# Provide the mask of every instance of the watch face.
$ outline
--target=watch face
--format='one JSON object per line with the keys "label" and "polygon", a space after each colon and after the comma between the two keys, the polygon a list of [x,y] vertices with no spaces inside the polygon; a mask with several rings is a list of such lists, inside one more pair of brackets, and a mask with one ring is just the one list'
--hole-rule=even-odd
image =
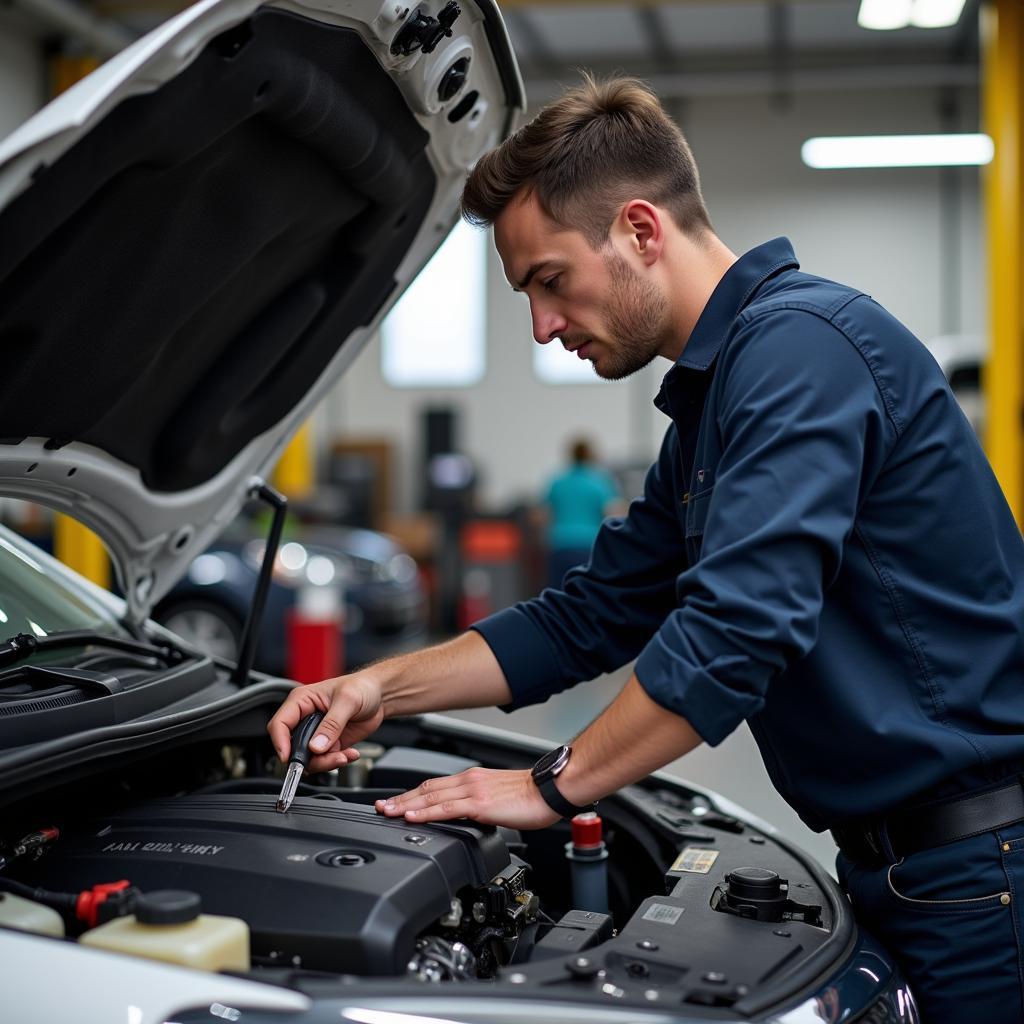
{"label": "watch face", "polygon": [[568,760],[571,749],[568,745],[562,745],[543,755],[534,765],[532,769],[532,774],[535,779],[557,775],[564,767]]}

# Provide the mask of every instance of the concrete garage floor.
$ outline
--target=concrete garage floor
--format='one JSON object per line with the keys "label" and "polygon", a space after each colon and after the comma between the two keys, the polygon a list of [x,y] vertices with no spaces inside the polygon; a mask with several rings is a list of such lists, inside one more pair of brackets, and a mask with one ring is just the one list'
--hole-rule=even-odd
{"label": "concrete garage floor", "polygon": [[[700,747],[682,759],[672,762],[666,769],[671,775],[722,794],[776,827],[782,835],[813,855],[834,875],[835,846],[829,835],[811,832],[775,791],[769,780],[750,732],[744,725],[731,735],[717,748]],[[543,704],[525,708],[509,714],[490,708],[453,712],[452,716],[551,741],[553,746],[577,734],[613,699],[629,678],[631,670],[627,667],[553,697]]]}

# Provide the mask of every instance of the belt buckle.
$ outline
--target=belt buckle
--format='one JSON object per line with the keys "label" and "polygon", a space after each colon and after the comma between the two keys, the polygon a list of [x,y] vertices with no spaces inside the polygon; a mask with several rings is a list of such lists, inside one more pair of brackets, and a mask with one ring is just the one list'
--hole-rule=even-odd
{"label": "belt buckle", "polygon": [[855,824],[834,828],[832,834],[837,844],[852,860],[866,865],[871,863],[880,864],[887,860],[884,850],[884,845],[879,828],[873,823]]}
{"label": "belt buckle", "polygon": [[888,858],[880,826],[876,821],[865,825],[861,833],[862,838],[874,861],[879,864],[887,862]]}

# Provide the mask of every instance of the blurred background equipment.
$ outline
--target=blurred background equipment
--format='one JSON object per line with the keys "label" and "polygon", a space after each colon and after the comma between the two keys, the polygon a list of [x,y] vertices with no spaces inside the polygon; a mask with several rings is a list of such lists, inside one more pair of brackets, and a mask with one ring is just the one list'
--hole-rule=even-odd
{"label": "blurred background equipment", "polygon": [[[320,669],[351,669],[425,641],[428,600],[415,562],[393,539],[373,531],[325,526],[293,526],[277,554],[255,661],[257,669],[303,680]],[[241,628],[262,559],[264,541],[250,520],[242,518],[192,564],[187,574],[154,609],[154,618],[198,646],[228,660],[236,658]],[[333,623],[334,638],[324,637],[327,623]],[[311,647],[294,651],[289,639]]]}
{"label": "blurred background equipment", "polygon": [[459,629],[458,611],[463,573],[461,546],[462,529],[472,505],[476,474],[474,466],[468,456],[453,452],[434,454],[426,466],[426,502],[429,509],[436,512],[440,520],[440,543],[436,561],[436,573],[440,628],[443,634],[452,635]]}

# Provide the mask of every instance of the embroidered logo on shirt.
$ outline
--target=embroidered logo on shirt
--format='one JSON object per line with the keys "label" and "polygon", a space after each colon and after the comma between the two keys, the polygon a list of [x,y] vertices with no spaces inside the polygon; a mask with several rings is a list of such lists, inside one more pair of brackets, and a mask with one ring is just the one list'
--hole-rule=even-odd
{"label": "embroidered logo on shirt", "polygon": [[706,469],[698,469],[696,476],[698,483],[703,483],[705,478]]}

